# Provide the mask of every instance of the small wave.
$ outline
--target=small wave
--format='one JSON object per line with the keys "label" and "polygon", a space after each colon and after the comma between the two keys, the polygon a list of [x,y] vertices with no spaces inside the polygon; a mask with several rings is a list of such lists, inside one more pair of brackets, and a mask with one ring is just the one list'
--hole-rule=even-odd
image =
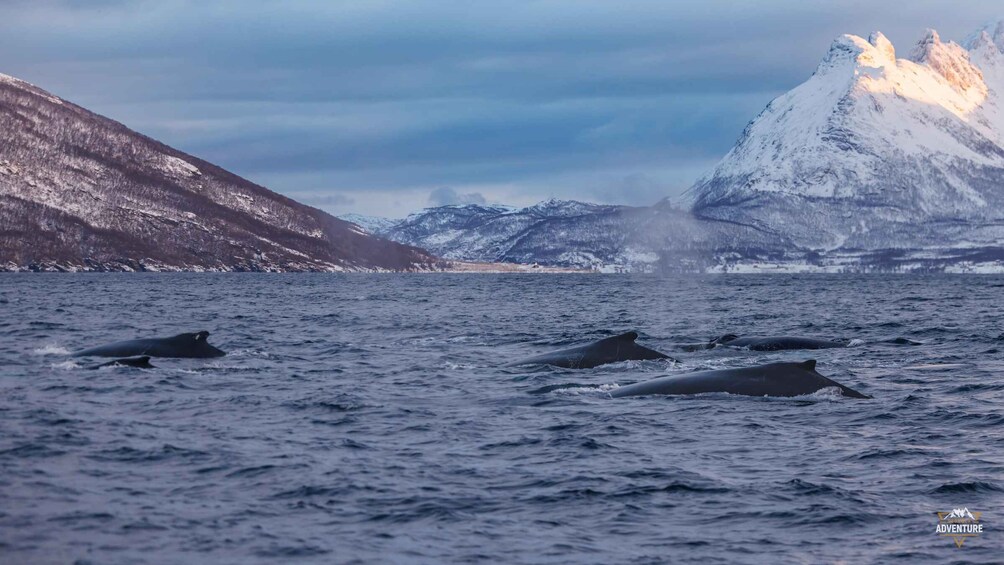
{"label": "small wave", "polygon": [[104,522],[115,519],[112,514],[105,512],[94,512],[77,511],[56,516],[47,519],[48,522],[57,523],[66,523],[73,524],[84,521],[99,521]]}
{"label": "small wave", "polygon": [[66,360],[58,363],[54,363],[50,366],[54,369],[68,370],[72,370],[79,369],[81,366],[74,361],[70,360]]}
{"label": "small wave", "polygon": [[228,356],[235,357],[255,357],[268,359],[273,357],[269,351],[250,349],[237,349],[227,353]]}
{"label": "small wave", "polygon": [[799,398],[826,401],[842,401],[847,400],[847,398],[839,387],[828,387],[819,390],[811,394],[794,398]]}
{"label": "small wave", "polygon": [[914,449],[870,449],[855,457],[859,460],[897,458],[905,456],[915,456],[923,453],[922,450]]}
{"label": "small wave", "polygon": [[854,491],[841,488],[823,483],[814,483],[799,478],[795,478],[784,483],[792,492],[796,496],[820,496],[830,498],[836,497],[860,503],[864,502]]}
{"label": "small wave", "polygon": [[556,438],[547,443],[551,446],[565,446],[577,449],[595,450],[605,448],[611,448],[611,445],[601,442],[593,438],[585,436],[564,435]]}
{"label": "small wave", "polygon": [[541,394],[545,392],[552,392],[557,394],[574,396],[591,395],[601,395],[606,396],[613,390],[619,389],[619,385],[615,384],[587,385],[580,385],[573,383],[563,385],[556,385],[549,387],[545,387],[537,390],[542,392],[532,391],[531,394]]}
{"label": "small wave", "polygon": [[127,531],[162,531],[170,529],[166,526],[149,522],[145,517],[138,521],[129,523],[122,526],[122,530]]}
{"label": "small wave", "polygon": [[317,546],[307,545],[301,546],[271,546],[267,548],[255,551],[255,556],[272,559],[279,558],[281,559],[300,558],[318,556],[331,553],[331,550]]}
{"label": "small wave", "polygon": [[956,393],[990,391],[1004,390],[1004,383],[977,383],[973,384],[960,385],[949,392]]}
{"label": "small wave", "polygon": [[46,356],[51,355],[67,355],[72,352],[67,348],[56,344],[48,344],[32,350],[32,353],[36,355],[42,355]]}
{"label": "small wave", "polygon": [[509,448],[542,444],[541,438],[529,437],[524,436],[517,440],[510,440],[486,444],[479,446],[479,450],[493,450],[503,448]]}
{"label": "small wave", "polygon": [[279,500],[288,499],[300,499],[316,497],[333,497],[342,495],[347,489],[342,486],[330,487],[310,485],[304,485],[294,489],[282,491],[271,496],[270,498]]}
{"label": "small wave", "polygon": [[700,484],[682,481],[677,480],[664,485],[653,485],[635,486],[613,493],[612,496],[617,497],[628,497],[641,496],[662,493],[684,494],[687,493],[726,493],[730,492],[730,488],[708,484]]}
{"label": "small wave", "polygon": [[978,493],[1003,492],[1004,488],[992,482],[980,481],[968,481],[970,482],[946,483],[932,490],[932,494],[957,493],[963,493],[967,494]]}
{"label": "small wave", "polygon": [[285,402],[282,406],[295,410],[315,410],[325,412],[346,412],[359,410],[370,407],[346,395],[328,399],[303,399]]}
{"label": "small wave", "polygon": [[208,459],[210,455],[203,451],[181,448],[165,443],[160,449],[153,449],[145,450],[128,447],[105,450],[86,456],[90,459],[100,461],[110,461],[136,463],[156,462],[171,459],[181,459],[194,461]]}
{"label": "small wave", "polygon": [[669,358],[667,359],[645,360],[629,360],[603,365],[601,368],[605,370],[622,371],[634,371],[645,370],[660,371],[680,365],[680,362],[675,359]]}
{"label": "small wave", "polygon": [[346,439],[341,440],[341,446],[352,449],[370,449],[370,446],[366,444],[349,438],[344,438]]}
{"label": "small wave", "polygon": [[278,466],[266,464],[267,465],[263,465],[243,468],[232,472],[226,475],[228,478],[247,477],[255,477],[267,474],[273,471]]}
{"label": "small wave", "polygon": [[785,482],[786,486],[787,485],[798,494],[803,495],[829,495],[835,492],[835,488],[825,484],[817,484],[797,478]]}
{"label": "small wave", "polygon": [[5,457],[30,458],[40,457],[41,458],[63,455],[64,451],[53,449],[45,445],[37,443],[29,443],[16,447],[0,451],[0,458]]}
{"label": "small wave", "polygon": [[864,340],[855,338],[851,340],[847,343],[847,347],[855,347],[863,345],[866,343]]}

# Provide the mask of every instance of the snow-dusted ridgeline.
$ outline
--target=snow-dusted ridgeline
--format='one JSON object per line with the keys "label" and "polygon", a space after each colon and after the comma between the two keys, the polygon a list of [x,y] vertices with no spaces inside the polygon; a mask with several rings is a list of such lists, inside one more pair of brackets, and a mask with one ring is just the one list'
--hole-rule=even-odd
{"label": "snow-dusted ridgeline", "polygon": [[5,270],[363,270],[427,269],[436,261],[423,251],[361,233],[356,226],[258,186],[216,166],[180,152],[13,77],[0,75],[0,211],[0,269]]}

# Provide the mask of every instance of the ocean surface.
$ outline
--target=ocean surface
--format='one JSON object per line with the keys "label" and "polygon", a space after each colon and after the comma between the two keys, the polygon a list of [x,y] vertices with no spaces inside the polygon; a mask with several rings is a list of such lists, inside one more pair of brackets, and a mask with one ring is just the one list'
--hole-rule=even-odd
{"label": "ocean surface", "polygon": [[[385,563],[988,563],[1004,561],[1004,278],[987,276],[711,276],[678,278],[584,275],[0,274],[0,564]],[[852,401],[825,391],[795,400],[728,396],[610,398],[607,391],[616,386],[680,372],[817,358],[820,373],[875,398]],[[69,358],[73,350],[122,339],[204,330],[228,356],[209,360],[153,359],[156,369],[86,369],[97,361]],[[499,368],[509,360],[637,329],[640,343],[678,357],[680,362],[630,362],[582,371],[538,367]],[[682,351],[682,344],[704,342],[723,333],[797,335],[854,340],[852,347],[810,352],[759,353],[737,350]],[[959,508],[983,513],[984,533],[957,548],[952,539],[936,535],[937,513]],[[915,346],[883,343],[901,337],[923,343]]]}

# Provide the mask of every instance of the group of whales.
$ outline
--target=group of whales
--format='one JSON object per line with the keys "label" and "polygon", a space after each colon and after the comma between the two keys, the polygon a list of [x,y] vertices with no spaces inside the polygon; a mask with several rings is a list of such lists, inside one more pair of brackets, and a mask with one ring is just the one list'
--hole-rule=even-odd
{"label": "group of whales", "polygon": [[[790,397],[811,394],[823,389],[836,388],[846,397],[867,399],[871,397],[840,384],[816,372],[816,360],[810,360],[800,363],[777,363],[741,368],[701,371],[663,377],[618,388],[610,392],[612,398],[651,395],[689,395],[705,393],[728,393],[736,395]],[[507,364],[506,366],[549,365],[574,369],[585,369],[611,363],[636,360],[674,359],[662,353],[637,344],[638,333],[629,332],[624,334],[599,340],[590,344],[539,355]],[[796,337],[740,337],[729,334],[698,348],[704,349],[722,346],[745,348],[759,351],[810,350],[845,347],[847,343]]]}
{"label": "group of whales", "polygon": [[[610,393],[612,397],[652,395],[689,395],[705,393],[728,393],[737,395],[790,397],[810,394],[826,388],[836,388],[845,396],[853,398],[872,398],[836,382],[816,372],[816,360],[809,360],[801,363],[777,363],[741,368],[701,371],[663,377],[618,388]],[[112,366],[151,368],[150,357],[197,358],[211,358],[225,356],[225,352],[208,343],[209,331],[199,331],[170,337],[129,340],[87,349],[74,353],[75,357],[118,357],[112,361],[91,367],[95,369]],[[549,365],[574,369],[588,369],[612,363],[634,360],[676,360],[667,355],[635,343],[639,336],[635,331],[580,346],[539,355],[503,365],[509,367],[531,365]],[[741,337],[730,334],[695,347],[703,349],[721,346],[745,348],[758,351],[811,350],[846,347],[848,343],[797,337]]]}

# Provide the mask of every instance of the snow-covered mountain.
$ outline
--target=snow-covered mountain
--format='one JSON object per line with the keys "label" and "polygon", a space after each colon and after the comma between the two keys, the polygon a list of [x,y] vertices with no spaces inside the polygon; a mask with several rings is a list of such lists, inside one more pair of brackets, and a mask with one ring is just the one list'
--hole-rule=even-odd
{"label": "snow-covered mountain", "polygon": [[173,149],[11,76],[0,76],[0,270],[37,269],[137,270],[141,269],[232,270],[348,270],[428,268],[435,260],[423,251],[368,235],[356,226],[272,192],[209,163]]}
{"label": "snow-covered mountain", "polygon": [[714,170],[691,189],[696,217],[734,222],[785,235],[799,247],[818,251],[999,246],[1004,242],[1004,99],[1002,26],[994,26],[973,36],[965,46],[943,41],[932,29],[902,58],[886,37],[876,31],[868,40],[848,34],[836,40],[810,80],[775,100],[746,128],[738,142]]}
{"label": "snow-covered mountain", "polygon": [[701,270],[732,260],[734,256],[777,258],[791,245],[779,236],[724,222],[695,220],[689,212],[668,206],[640,207],[604,205],[554,199],[526,208],[478,205],[456,205],[425,209],[380,234],[396,241],[422,247],[441,257],[454,260],[521,263],[532,263],[613,271]]}
{"label": "snow-covered mountain", "polygon": [[580,205],[575,214],[534,214],[532,208],[517,210],[470,206],[429,209],[384,232],[392,239],[429,248],[444,257],[598,267],[616,270],[734,269],[769,266],[785,269],[866,270],[870,269],[941,270],[1004,270],[1004,22],[981,29],[959,45],[929,31],[903,55],[878,31],[866,39],[848,34],[835,40],[813,75],[804,83],[776,99],[746,127],[737,143],[715,168],[688,191],[690,208],[682,211],[666,201],[650,208]]}
{"label": "snow-covered mountain", "polygon": [[610,213],[621,207],[603,206],[585,203],[552,199],[530,207],[518,209],[506,206],[473,204],[441,206],[420,211],[380,233],[392,240],[424,248],[443,258],[461,260],[519,262],[530,263],[543,261],[542,249],[527,250],[527,239],[542,231],[549,233],[555,244],[562,244],[567,237],[561,227],[571,219]]}

